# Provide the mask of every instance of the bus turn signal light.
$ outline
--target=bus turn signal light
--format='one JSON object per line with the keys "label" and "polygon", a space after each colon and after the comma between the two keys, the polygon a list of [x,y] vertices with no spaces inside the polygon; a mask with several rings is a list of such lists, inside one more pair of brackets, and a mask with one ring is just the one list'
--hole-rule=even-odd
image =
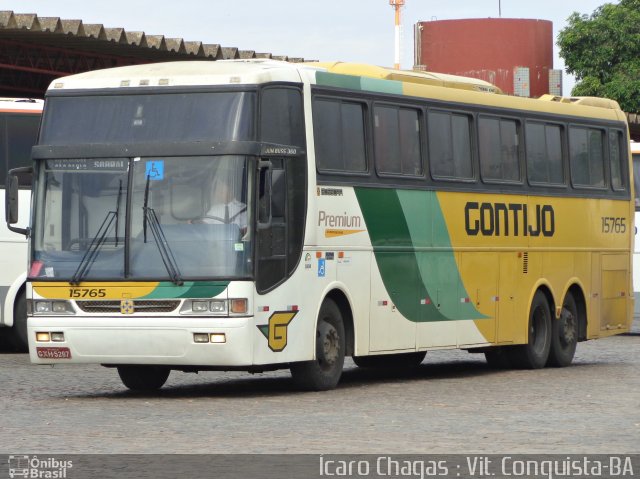
{"label": "bus turn signal light", "polygon": [[231,313],[240,314],[246,314],[248,309],[248,302],[246,298],[238,298],[236,299],[230,299],[230,309]]}

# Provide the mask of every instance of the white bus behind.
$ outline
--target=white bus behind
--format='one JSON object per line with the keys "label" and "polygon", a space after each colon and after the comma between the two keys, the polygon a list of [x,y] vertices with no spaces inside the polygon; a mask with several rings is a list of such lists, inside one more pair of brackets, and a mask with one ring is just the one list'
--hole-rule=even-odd
{"label": "white bus behind", "polygon": [[[27,241],[24,236],[10,231],[4,223],[0,228],[0,342],[14,350],[23,352],[27,352],[25,283],[26,278]],[[0,98],[0,189],[1,193],[0,206],[4,211],[5,200],[6,174],[9,169],[31,165],[31,148],[36,142],[43,104],[43,100]],[[29,216],[31,192],[27,174],[20,181],[19,199],[20,203],[20,216],[25,223]]]}

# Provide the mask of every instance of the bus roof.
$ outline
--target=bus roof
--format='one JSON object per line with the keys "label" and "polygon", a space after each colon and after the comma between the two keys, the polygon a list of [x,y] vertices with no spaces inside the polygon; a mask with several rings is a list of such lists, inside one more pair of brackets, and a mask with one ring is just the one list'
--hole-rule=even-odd
{"label": "bus roof", "polygon": [[319,66],[332,73],[356,76],[360,76],[427,85],[462,89],[483,92],[502,94],[501,89],[486,81],[473,78],[432,72],[399,70],[362,64],[338,62],[333,63],[309,63],[308,66]]}
{"label": "bus roof", "polygon": [[264,59],[247,60],[191,61],[169,62],[128,66],[91,71],[54,80],[49,87],[48,91],[64,89],[105,89],[127,87],[190,86],[244,84],[257,84],[275,81],[302,82],[299,72],[299,68],[287,62]]}
{"label": "bus roof", "polygon": [[27,112],[40,113],[43,108],[43,100],[18,98],[0,98],[0,112]]}
{"label": "bus roof", "polygon": [[58,79],[49,86],[49,91],[76,89],[146,88],[152,87],[259,84],[276,81],[315,84],[382,93],[388,93],[474,105],[482,105],[503,108],[607,119],[626,123],[626,118],[615,101],[592,97],[568,98],[546,95],[538,99],[533,99],[504,95],[500,90],[489,83],[481,80],[437,73],[397,70],[368,65],[338,62],[330,63],[291,63],[267,59],[194,61],[169,62],[121,67],[87,72]]}

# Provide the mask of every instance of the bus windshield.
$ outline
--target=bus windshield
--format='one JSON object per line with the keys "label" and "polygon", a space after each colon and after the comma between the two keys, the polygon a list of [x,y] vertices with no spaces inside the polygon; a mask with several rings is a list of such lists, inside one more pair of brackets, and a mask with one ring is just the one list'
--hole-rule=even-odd
{"label": "bus windshield", "polygon": [[251,274],[251,212],[252,170],[249,157],[235,155],[216,156],[139,158],[61,159],[44,160],[37,185],[36,202],[41,206],[36,213],[33,235],[33,262],[29,273],[32,278],[66,280],[73,282],[88,280],[185,280],[231,278],[248,278]]}

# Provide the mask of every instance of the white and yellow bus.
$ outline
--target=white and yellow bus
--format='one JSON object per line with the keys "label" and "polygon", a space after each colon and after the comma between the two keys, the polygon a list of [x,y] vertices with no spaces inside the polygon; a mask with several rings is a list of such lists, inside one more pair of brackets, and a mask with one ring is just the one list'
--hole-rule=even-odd
{"label": "white and yellow bus", "polygon": [[601,99],[519,98],[505,96],[485,82],[350,64],[290,64],[267,60],[169,63],[97,71],[55,80],[47,94],[39,143],[34,149],[34,202],[30,232],[28,327],[31,361],[41,364],[94,363],[116,368],[124,384],[131,389],[158,389],[172,371],[290,369],[295,382],[303,388],[319,390],[336,387],[347,355],[363,368],[419,365],[428,350],[455,348],[484,353],[491,365],[530,368],[570,365],[578,342],[628,331],[632,320],[631,257],[634,223],[628,131],[624,116],[615,102]]}
{"label": "white and yellow bus", "polygon": [[[25,287],[26,283],[27,241],[23,235],[12,231],[4,226],[0,231],[0,344],[21,352],[27,352],[27,325]],[[4,208],[5,182],[8,169],[31,166],[31,149],[36,142],[43,104],[42,100],[12,98],[0,98],[0,196],[1,209]],[[30,176],[21,177],[20,202],[22,215],[28,216],[30,199]]]}

